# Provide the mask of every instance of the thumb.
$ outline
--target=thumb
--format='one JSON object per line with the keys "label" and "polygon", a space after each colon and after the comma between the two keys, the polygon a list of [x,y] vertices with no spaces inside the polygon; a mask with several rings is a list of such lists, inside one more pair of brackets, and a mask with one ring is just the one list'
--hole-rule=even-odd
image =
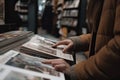
{"label": "thumb", "polygon": [[58,42],[51,47],[56,48],[57,46],[67,43],[65,41],[62,41]]}
{"label": "thumb", "polygon": [[66,53],[72,46],[72,44],[69,44],[68,46],[63,49],[63,53]]}

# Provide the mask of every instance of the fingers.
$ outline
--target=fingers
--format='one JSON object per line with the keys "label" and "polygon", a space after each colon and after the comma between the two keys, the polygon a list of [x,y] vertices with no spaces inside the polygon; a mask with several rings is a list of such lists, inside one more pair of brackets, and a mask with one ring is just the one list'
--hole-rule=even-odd
{"label": "fingers", "polygon": [[57,65],[58,64],[64,63],[65,62],[61,59],[50,59],[42,61],[42,63],[47,64]]}
{"label": "fingers", "polygon": [[66,53],[68,51],[69,47],[68,45],[67,47],[63,49],[63,53]]}
{"label": "fingers", "polygon": [[68,68],[71,66],[62,59],[49,59],[51,60],[46,60],[42,63],[49,64],[51,64],[55,69],[56,70],[62,72],[63,72]]}
{"label": "fingers", "polygon": [[65,41],[61,41],[52,46],[53,48],[57,48],[56,47],[63,44],[64,45],[67,43]]}
{"label": "fingers", "polygon": [[63,49],[63,53],[66,53],[70,48],[71,50],[72,44],[73,43],[70,44],[66,47]]}
{"label": "fingers", "polygon": [[47,64],[51,64],[52,66],[63,63],[64,61],[61,59],[50,59],[42,61],[42,63]]}
{"label": "fingers", "polygon": [[55,70],[65,73],[63,72],[67,72],[65,71],[70,68],[70,65],[64,61],[60,62],[59,64],[55,62],[56,63],[52,63],[52,64],[55,69]]}
{"label": "fingers", "polygon": [[62,72],[66,71],[66,69],[67,69],[65,64],[58,64],[60,65],[56,65],[54,66],[55,70]]}
{"label": "fingers", "polygon": [[51,64],[52,60],[46,60],[42,61],[42,63],[47,64]]}

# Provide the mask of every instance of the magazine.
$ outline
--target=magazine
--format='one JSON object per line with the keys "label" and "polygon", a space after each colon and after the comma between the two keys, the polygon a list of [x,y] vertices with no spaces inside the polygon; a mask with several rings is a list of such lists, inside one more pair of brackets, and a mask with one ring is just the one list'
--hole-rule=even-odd
{"label": "magazine", "polygon": [[24,39],[28,37],[33,35],[34,33],[30,31],[9,31],[11,32],[1,33],[0,36],[0,48],[5,46],[11,43],[18,41],[22,39]]}
{"label": "magazine", "polygon": [[35,72],[22,69],[10,66],[6,65],[1,65],[0,63],[0,80],[66,80],[64,78],[60,77],[58,77],[47,75],[40,73]]}
{"label": "magazine", "polygon": [[0,55],[1,55],[10,50],[14,48],[18,47],[24,43],[30,40],[30,38],[35,34],[33,32],[29,31],[8,31],[10,32],[1,33],[0,36]]}
{"label": "magazine", "polygon": [[45,38],[38,35],[34,35],[36,36],[33,36],[31,40],[21,46],[20,51],[27,54],[34,56],[38,56],[46,58],[61,58],[72,62],[73,61],[73,57],[72,54],[67,53],[63,53],[62,50],[64,46],[60,46],[56,48],[54,48],[50,47],[54,44],[55,44],[56,41],[53,41]]}
{"label": "magazine", "polygon": [[[20,76],[21,76],[25,77],[29,77],[28,73],[27,75],[23,74],[26,72],[29,72],[30,74],[35,75],[35,73],[37,74],[44,75],[42,76],[47,77],[48,75],[48,78],[42,79],[37,79],[40,80],[64,80],[64,74],[55,70],[54,69],[51,65],[43,64],[42,61],[46,59],[43,58],[40,58],[31,56],[24,54],[21,53],[13,50],[12,50],[8,52],[3,55],[0,60],[0,64],[5,65],[10,67],[6,69],[12,68],[13,69],[12,73],[10,70],[11,73],[8,73],[11,74],[10,76],[11,76],[12,76],[16,77],[13,75],[14,74],[16,73],[16,75],[16,76],[19,76],[19,75],[17,75],[18,74],[20,74]],[[53,78],[49,79],[49,77],[49,76],[53,77],[57,79],[51,79]],[[5,80],[10,80],[9,78],[7,79],[2,79]],[[10,77],[9,76],[8,74],[8,76],[6,77]],[[0,72],[1,74],[1,69]],[[19,79],[22,80],[24,79]],[[22,73],[20,72],[24,72]],[[26,78],[25,80],[27,80]],[[3,73],[2,74],[3,76]]]}

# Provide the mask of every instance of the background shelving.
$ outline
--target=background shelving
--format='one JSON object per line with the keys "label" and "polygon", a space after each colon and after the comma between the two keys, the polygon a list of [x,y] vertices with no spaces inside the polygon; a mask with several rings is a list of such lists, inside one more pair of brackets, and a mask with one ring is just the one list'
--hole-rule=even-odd
{"label": "background shelving", "polygon": [[60,33],[63,38],[67,38],[67,37],[79,35],[85,33],[87,33],[86,17],[87,2],[87,0],[65,0],[64,3],[62,14],[62,16],[60,22],[61,27],[60,28]]}
{"label": "background shelving", "polygon": [[[74,35],[78,35],[79,34],[77,30],[78,30],[79,22],[79,18],[80,4],[80,0],[65,0],[63,8],[62,16],[61,21],[60,25],[61,23],[61,29],[60,28],[61,32],[61,35],[65,37],[73,36]],[[66,30],[64,34],[64,31],[61,30],[65,30]],[[66,28],[67,29],[62,29],[62,28]]]}

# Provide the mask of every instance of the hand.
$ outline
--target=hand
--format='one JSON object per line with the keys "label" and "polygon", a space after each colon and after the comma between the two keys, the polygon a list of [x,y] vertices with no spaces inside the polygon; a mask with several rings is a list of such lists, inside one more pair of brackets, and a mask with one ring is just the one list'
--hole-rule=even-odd
{"label": "hand", "polygon": [[73,48],[73,44],[72,40],[68,39],[61,41],[52,46],[54,48],[60,45],[66,45],[68,46],[64,48],[63,51],[64,53],[68,51]]}
{"label": "hand", "polygon": [[70,65],[62,59],[51,59],[43,61],[44,64],[51,64],[55,69],[55,70],[65,73],[70,67]]}

